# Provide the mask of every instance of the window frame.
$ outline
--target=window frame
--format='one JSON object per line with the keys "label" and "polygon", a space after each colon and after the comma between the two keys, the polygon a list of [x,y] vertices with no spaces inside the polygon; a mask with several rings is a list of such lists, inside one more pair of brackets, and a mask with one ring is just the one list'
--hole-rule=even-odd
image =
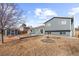
{"label": "window frame", "polygon": [[62,20],[64,21],[61,21],[61,25],[66,25],[67,21],[66,23],[66,20]]}
{"label": "window frame", "polygon": [[66,32],[60,32],[60,35],[63,35],[64,34],[65,36]]}

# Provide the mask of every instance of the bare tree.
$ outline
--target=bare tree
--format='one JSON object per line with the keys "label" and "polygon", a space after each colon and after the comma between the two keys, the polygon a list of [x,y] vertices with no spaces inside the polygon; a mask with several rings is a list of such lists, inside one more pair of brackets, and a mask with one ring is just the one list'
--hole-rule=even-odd
{"label": "bare tree", "polygon": [[22,10],[17,7],[17,4],[11,3],[0,3],[0,27],[2,40],[2,43],[4,43],[4,30],[13,26],[19,24],[20,20],[21,22]]}

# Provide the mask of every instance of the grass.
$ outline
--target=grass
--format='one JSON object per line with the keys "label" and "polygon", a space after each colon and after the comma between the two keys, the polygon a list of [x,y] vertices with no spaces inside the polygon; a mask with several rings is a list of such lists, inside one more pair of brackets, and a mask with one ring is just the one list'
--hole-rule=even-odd
{"label": "grass", "polygon": [[65,55],[69,55],[67,56],[72,55],[79,55],[79,39],[74,38],[70,38],[57,36],[49,36],[47,39],[47,36],[36,36],[34,37],[26,37],[21,40],[16,40],[9,42],[3,43],[5,44],[0,45],[0,55],[2,56],[6,55],[4,56],[58,56],[58,55],[60,56],[63,55],[61,56]]}

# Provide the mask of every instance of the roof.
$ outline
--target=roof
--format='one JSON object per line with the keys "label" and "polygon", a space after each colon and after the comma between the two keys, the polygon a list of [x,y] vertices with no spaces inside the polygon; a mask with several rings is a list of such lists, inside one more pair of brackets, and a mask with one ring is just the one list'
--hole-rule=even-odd
{"label": "roof", "polygon": [[44,22],[44,24],[55,18],[66,19],[73,19],[73,17],[54,17],[48,20],[49,21]]}

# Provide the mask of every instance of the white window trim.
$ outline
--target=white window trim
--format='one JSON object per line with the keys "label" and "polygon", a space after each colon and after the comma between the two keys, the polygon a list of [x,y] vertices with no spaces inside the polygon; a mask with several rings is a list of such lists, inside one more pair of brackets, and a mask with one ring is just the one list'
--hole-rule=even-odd
{"label": "white window trim", "polygon": [[66,21],[64,19],[62,22],[61,20],[61,25],[66,25]]}

